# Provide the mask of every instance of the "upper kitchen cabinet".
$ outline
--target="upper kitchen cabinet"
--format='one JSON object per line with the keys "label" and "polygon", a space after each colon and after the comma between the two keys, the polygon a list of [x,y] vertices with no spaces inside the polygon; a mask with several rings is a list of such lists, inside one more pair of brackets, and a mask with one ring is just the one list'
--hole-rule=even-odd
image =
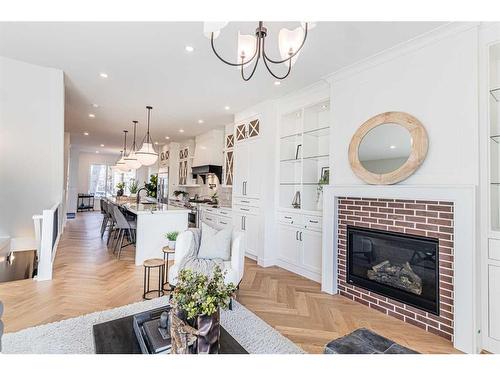
{"label": "upper kitchen cabinet", "polygon": [[226,131],[224,143],[224,154],[223,175],[223,179],[222,184],[226,186],[232,186],[234,179],[234,149],[235,143],[234,128],[232,124],[227,125],[225,131]]}
{"label": "upper kitchen cabinet", "polygon": [[237,124],[235,128],[235,132],[236,142],[240,142],[255,138],[260,135],[260,119],[256,118]]}
{"label": "upper kitchen cabinet", "polygon": [[256,139],[247,139],[246,141],[237,143],[235,149],[233,160],[234,171],[233,190],[233,195],[237,197],[260,198],[260,189],[262,185],[261,180],[262,177],[260,160],[265,153],[261,149],[260,142]]}

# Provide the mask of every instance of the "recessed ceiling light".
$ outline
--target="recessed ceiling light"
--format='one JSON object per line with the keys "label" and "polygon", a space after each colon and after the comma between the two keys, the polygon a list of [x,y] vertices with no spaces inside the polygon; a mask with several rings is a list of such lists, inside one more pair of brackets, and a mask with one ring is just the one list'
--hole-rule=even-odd
{"label": "recessed ceiling light", "polygon": [[168,140],[171,138],[169,136],[165,136],[165,139]]}
{"label": "recessed ceiling light", "polygon": [[194,47],[187,45],[186,44],[185,49],[187,52],[192,52],[194,51]]}
{"label": "recessed ceiling light", "polygon": [[89,113],[88,116],[90,118],[95,118],[95,114],[91,113]]}
{"label": "recessed ceiling light", "polygon": [[225,106],[224,109],[226,110],[230,110],[230,107],[229,106]]}
{"label": "recessed ceiling light", "polygon": [[394,145],[390,145],[390,149],[394,149],[397,147]]}
{"label": "recessed ceiling light", "polygon": [[275,80],[274,85],[277,86],[281,85],[281,82],[280,81],[276,81]]}
{"label": "recessed ceiling light", "polygon": [[325,104],[321,106],[322,109],[326,109],[327,107],[327,105]]}
{"label": "recessed ceiling light", "polygon": [[90,134],[87,132],[82,133],[86,136],[88,136]]}
{"label": "recessed ceiling light", "polygon": [[180,134],[181,133],[184,133],[184,130],[183,129],[179,129]]}
{"label": "recessed ceiling light", "polygon": [[198,124],[203,124],[204,122],[204,120],[200,119],[198,120]]}
{"label": "recessed ceiling light", "polygon": [[96,154],[99,154],[99,151],[96,151]]}
{"label": "recessed ceiling light", "polygon": [[94,103],[93,105],[92,103],[92,107],[94,108],[98,108],[99,106],[99,105]]}
{"label": "recessed ceiling light", "polygon": [[156,141],[153,143],[156,145],[158,145],[158,142]]}
{"label": "recessed ceiling light", "polygon": [[104,144],[100,144],[100,147],[104,147],[105,145]]}
{"label": "recessed ceiling light", "polygon": [[103,72],[102,72],[98,75],[102,78],[108,78],[108,74]]}

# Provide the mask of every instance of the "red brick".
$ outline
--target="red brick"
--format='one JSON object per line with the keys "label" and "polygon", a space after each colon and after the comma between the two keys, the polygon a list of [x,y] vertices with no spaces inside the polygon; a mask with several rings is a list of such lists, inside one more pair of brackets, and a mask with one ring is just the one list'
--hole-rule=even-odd
{"label": "red brick", "polygon": [[431,211],[448,212],[452,212],[452,207],[443,205],[428,205],[427,208],[427,210]]}
{"label": "red brick", "polygon": [[387,314],[387,310],[386,309],[375,304],[372,304],[372,302],[369,306],[374,309],[379,311],[385,314]]}
{"label": "red brick", "polygon": [[391,311],[387,311],[387,313],[388,315],[396,318],[400,320],[404,321],[404,315]]}
{"label": "red brick", "polygon": [[420,216],[436,218],[439,216],[439,213],[431,211],[423,211],[417,210],[415,213],[415,215]]}
{"label": "red brick", "polygon": [[405,203],[405,208],[417,210],[424,210],[426,209],[426,205],[424,204]]}
{"label": "red brick", "polygon": [[414,211],[413,210],[403,209],[395,209],[395,213],[397,214],[408,215],[413,215],[414,213]]}
{"label": "red brick", "polygon": [[420,328],[425,329],[426,329],[426,325],[422,323],[408,317],[405,317],[405,322],[409,323]]}
{"label": "red brick", "polygon": [[404,217],[403,215],[389,214],[387,216],[388,219],[395,220],[404,221]]}
{"label": "red brick", "polygon": [[413,223],[406,222],[402,221],[395,221],[395,225],[398,226],[408,228],[414,228],[415,224]]}
{"label": "red brick", "polygon": [[401,314],[406,316],[407,317],[411,317],[409,318],[415,319],[415,314],[404,309],[397,307],[396,306],[395,311]]}
{"label": "red brick", "polygon": [[404,208],[404,203],[395,202],[393,203],[389,202],[387,205],[388,207],[395,208]]}
{"label": "red brick", "polygon": [[437,232],[438,231],[438,227],[434,225],[426,224],[417,223],[416,226],[417,229],[420,229],[429,231],[433,231]]}
{"label": "red brick", "polygon": [[436,225],[452,227],[452,222],[451,220],[443,219],[432,218],[428,218],[428,223],[431,224],[436,224]]}
{"label": "red brick", "polygon": [[392,214],[394,213],[394,209],[392,208],[388,208],[380,207],[379,210],[379,212],[384,213]]}
{"label": "red brick", "polygon": [[441,212],[439,214],[439,218],[449,219],[453,219],[453,213]]}
{"label": "red brick", "polygon": [[387,207],[388,202],[370,202],[370,206],[383,207]]}
{"label": "red brick", "polygon": [[426,223],[427,219],[425,217],[413,216],[406,216],[405,218],[407,221],[419,223]]}
{"label": "red brick", "polygon": [[439,328],[439,323],[430,319],[427,318],[417,314],[416,319],[419,321],[426,324],[434,327],[435,328]]}
{"label": "red brick", "polygon": [[364,211],[378,212],[378,208],[377,207],[373,207],[363,206],[362,209]]}
{"label": "red brick", "polygon": [[407,228],[406,230],[405,228],[405,233],[412,235],[418,236],[422,236],[424,237],[426,236],[426,232],[425,231],[412,229]]}
{"label": "red brick", "polygon": [[392,226],[394,225],[394,221],[390,220],[380,219],[378,221],[379,224],[389,225],[387,226]]}
{"label": "red brick", "polygon": [[388,226],[388,231],[395,232],[405,233],[404,232],[404,228],[400,227],[398,227],[390,226],[389,228]]}
{"label": "red brick", "polygon": [[383,213],[371,212],[370,215],[370,217],[380,218],[385,219],[387,218],[387,214]]}

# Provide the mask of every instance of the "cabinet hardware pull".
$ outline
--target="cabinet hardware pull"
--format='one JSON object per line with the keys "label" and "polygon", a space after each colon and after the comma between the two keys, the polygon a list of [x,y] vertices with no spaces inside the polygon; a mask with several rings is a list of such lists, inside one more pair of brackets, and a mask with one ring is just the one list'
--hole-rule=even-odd
{"label": "cabinet hardware pull", "polygon": [[244,200],[240,201],[243,203],[250,203],[250,201]]}
{"label": "cabinet hardware pull", "polygon": [[250,209],[242,208],[240,208],[240,210],[244,211],[248,211],[246,212],[250,211]]}
{"label": "cabinet hardware pull", "polygon": [[296,240],[298,240],[298,231],[296,231]]}
{"label": "cabinet hardware pull", "polygon": [[226,222],[220,221],[221,224],[228,224]]}
{"label": "cabinet hardware pull", "polygon": [[289,216],[285,216],[286,219],[291,219],[293,218]]}
{"label": "cabinet hardware pull", "polygon": [[246,216],[243,216],[244,229],[246,232]]}
{"label": "cabinet hardware pull", "polygon": [[244,230],[244,216],[242,216],[241,219],[241,229]]}
{"label": "cabinet hardware pull", "polygon": [[300,236],[299,237],[301,242],[302,240],[302,232],[300,232]]}
{"label": "cabinet hardware pull", "polygon": [[309,220],[310,223],[318,223],[318,221],[316,220]]}

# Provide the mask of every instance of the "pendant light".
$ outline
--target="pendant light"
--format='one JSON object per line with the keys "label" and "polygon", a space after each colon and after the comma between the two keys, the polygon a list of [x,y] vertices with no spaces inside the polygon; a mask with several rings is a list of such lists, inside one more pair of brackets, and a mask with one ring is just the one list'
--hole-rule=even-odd
{"label": "pendant light", "polygon": [[139,161],[136,154],[136,128],[138,121],[133,121],[134,127],[134,133],[133,144],[130,152],[129,155],[124,158],[124,160],[128,167],[129,167],[134,170],[140,168],[142,164]]}
{"label": "pendant light", "polygon": [[121,168],[119,167],[125,164],[125,161],[123,159],[123,151],[120,151],[120,157],[118,161],[116,162],[115,166],[112,167],[117,168]]}
{"label": "pendant light", "polygon": [[130,168],[127,164],[125,160],[126,156],[126,139],[128,131],[126,130],[124,130],[124,149],[122,155],[122,157],[117,164],[118,169],[123,172],[126,172],[130,171]]}
{"label": "pendant light", "polygon": [[147,132],[145,137],[143,141],[143,144],[140,150],[136,152],[137,159],[142,165],[149,166],[153,165],[157,161],[158,157],[158,153],[155,152],[152,140],[150,136],[150,114],[152,107],[147,105]]}

